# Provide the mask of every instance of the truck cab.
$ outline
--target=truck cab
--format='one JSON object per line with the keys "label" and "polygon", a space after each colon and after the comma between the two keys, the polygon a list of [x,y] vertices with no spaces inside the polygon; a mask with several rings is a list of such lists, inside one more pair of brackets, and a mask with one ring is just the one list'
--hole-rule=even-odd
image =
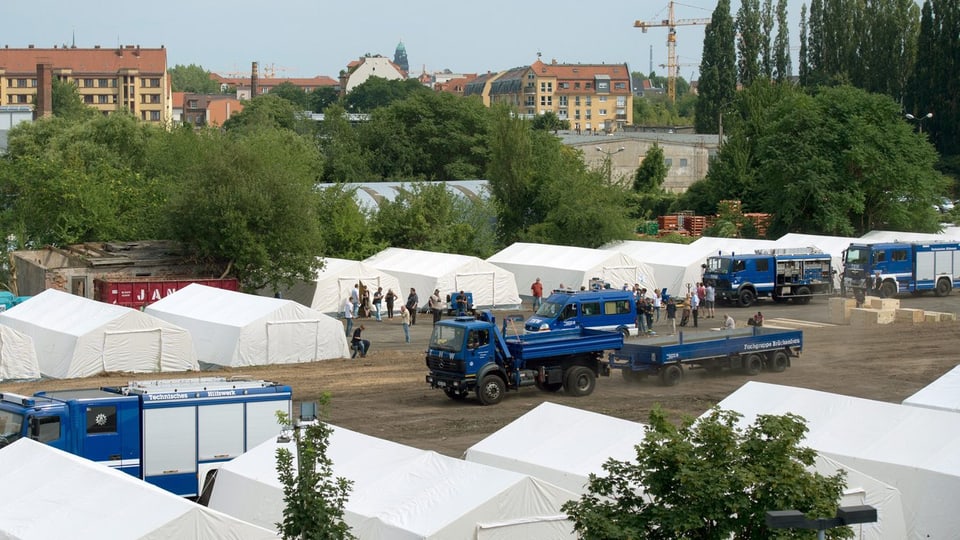
{"label": "truck cab", "polygon": [[886,242],[869,244],[854,243],[847,248],[844,258],[843,285],[846,293],[856,288],[875,289],[879,278],[881,296],[892,297],[901,292],[920,293],[931,290],[938,296],[946,296],[960,284],[960,242]]}
{"label": "truck cab", "polygon": [[630,291],[608,289],[576,292],[572,291],[554,291],[541,305],[536,314],[530,317],[524,324],[524,331],[529,332],[537,332],[581,328],[587,328],[620,332],[625,338],[639,333],[636,323],[637,312],[635,295]]}
{"label": "truck cab", "polygon": [[833,294],[833,281],[831,257],[827,254],[817,253],[757,253],[753,254],[735,254],[714,256],[707,259],[703,280],[714,285],[717,300],[746,307],[752,305],[756,299],[766,297],[778,301],[792,300],[797,303],[806,304],[815,296]]}

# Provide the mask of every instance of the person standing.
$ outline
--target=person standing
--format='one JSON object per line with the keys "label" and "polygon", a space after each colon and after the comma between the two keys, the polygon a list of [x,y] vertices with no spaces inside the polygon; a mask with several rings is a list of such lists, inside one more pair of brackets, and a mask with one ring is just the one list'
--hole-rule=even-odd
{"label": "person standing", "polygon": [[456,301],[456,307],[458,316],[465,316],[467,312],[468,306],[467,297],[465,292],[461,290],[458,294]]}
{"label": "person standing", "polygon": [[417,294],[415,288],[411,288],[405,306],[410,313],[411,322],[410,323],[411,326],[416,324],[416,319],[417,311],[419,304],[419,299]]}
{"label": "person standing", "polygon": [[359,284],[355,284],[354,288],[351,290],[350,299],[352,303],[353,307],[353,317],[357,317],[359,315],[360,297]]}
{"label": "person standing", "polygon": [[668,299],[666,306],[666,315],[668,322],[671,326],[672,334],[676,334],[676,318],[677,308],[674,300],[672,297]]}
{"label": "person standing", "polygon": [[410,318],[409,312],[405,306],[401,306],[400,310],[400,314],[406,344],[410,342],[410,332],[409,334]]}
{"label": "person standing", "polygon": [[661,292],[659,288],[654,290],[654,297],[652,301],[652,310],[655,317],[655,322],[659,322],[662,303]]}
{"label": "person standing", "polygon": [[706,282],[705,288],[704,305],[706,308],[706,318],[715,318],[715,289],[712,282]]}
{"label": "person standing", "polygon": [[354,305],[350,296],[345,301],[343,307],[343,316],[346,320],[346,324],[345,335],[350,337],[353,326],[354,310]]}
{"label": "person standing", "polygon": [[701,303],[700,299],[699,294],[693,294],[691,297],[691,305],[690,305],[693,323],[693,327],[698,327],[698,317],[699,307]]}
{"label": "person standing", "polygon": [[435,289],[434,293],[429,297],[428,302],[429,308],[432,314],[433,318],[433,325],[437,324],[441,318],[442,308],[443,304],[440,296],[439,289]]}
{"label": "person standing", "polygon": [[382,287],[378,287],[377,291],[374,293],[373,300],[373,304],[375,316],[377,321],[382,321],[381,311],[383,296]]}
{"label": "person standing", "polygon": [[533,297],[533,310],[534,312],[538,311],[542,303],[543,290],[541,280],[538,276],[535,281],[531,286],[531,290]]}
{"label": "person standing", "polygon": [[361,316],[365,318],[369,318],[372,310],[371,306],[371,302],[369,289],[365,287],[361,295]]}
{"label": "person standing", "polygon": [[393,289],[388,289],[388,291],[384,298],[386,303],[387,307],[388,318],[392,319],[394,306],[397,296],[392,290]]}

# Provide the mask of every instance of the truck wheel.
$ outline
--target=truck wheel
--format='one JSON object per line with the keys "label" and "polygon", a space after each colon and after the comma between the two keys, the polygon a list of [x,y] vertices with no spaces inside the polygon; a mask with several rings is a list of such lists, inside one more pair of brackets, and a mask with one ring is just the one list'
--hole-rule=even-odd
{"label": "truck wheel", "polygon": [[451,388],[444,388],[444,393],[451,399],[457,401],[461,401],[465,400],[468,396],[467,392],[462,390]]}
{"label": "truck wheel", "polygon": [[506,390],[505,383],[499,376],[490,374],[484,377],[481,382],[476,391],[479,401],[484,405],[495,405],[502,401]]}
{"label": "truck wheel", "polygon": [[744,373],[750,376],[754,376],[760,373],[763,367],[763,360],[758,354],[752,354],[746,357],[743,367]]}
{"label": "truck wheel", "polygon": [[795,303],[802,305],[809,304],[811,300],[810,296],[811,292],[809,288],[805,287],[799,287],[796,292],[797,296],[793,299]]}
{"label": "truck wheel", "polygon": [[588,368],[581,366],[575,366],[569,370],[566,375],[564,388],[567,393],[573,396],[585,396],[591,394],[595,387],[596,381],[595,374]]}
{"label": "truck wheel", "polygon": [[935,290],[935,295],[938,297],[944,297],[950,294],[952,287],[951,281],[946,278],[942,278],[938,280]]}
{"label": "truck wheel", "polygon": [[777,373],[782,372],[787,368],[788,362],[788,358],[787,354],[782,351],[774,351],[771,356],[769,366],[770,371]]}
{"label": "truck wheel", "polygon": [[634,371],[631,369],[621,369],[622,376],[624,380],[630,383],[637,383],[641,382],[646,379],[647,373],[640,371]]}
{"label": "truck wheel", "polygon": [[681,366],[677,364],[672,364],[664,367],[660,374],[661,384],[664,386],[675,386],[680,382],[683,376],[683,371]]}
{"label": "truck wheel", "polygon": [[881,292],[884,298],[895,298],[898,292],[895,282],[891,280],[887,280],[882,283],[881,288]]}
{"label": "truck wheel", "polygon": [[623,336],[624,341],[626,341],[629,337],[630,339],[630,332],[628,328],[624,327],[619,329],[619,331]]}
{"label": "truck wheel", "polygon": [[738,298],[739,305],[742,307],[749,307],[754,303],[755,297],[754,293],[749,289],[744,289],[740,291]]}
{"label": "truck wheel", "polygon": [[557,392],[563,387],[563,383],[542,383],[538,381],[535,384],[538,389],[545,392]]}

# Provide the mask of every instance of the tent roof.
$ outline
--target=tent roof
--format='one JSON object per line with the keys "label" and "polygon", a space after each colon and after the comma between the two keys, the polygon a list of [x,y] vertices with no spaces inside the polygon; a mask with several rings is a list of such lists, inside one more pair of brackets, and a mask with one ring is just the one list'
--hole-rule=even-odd
{"label": "tent roof", "polygon": [[363,262],[385,272],[397,272],[417,274],[432,277],[439,277],[467,266],[483,260],[476,257],[427,251],[398,248],[387,248],[369,258]]}
{"label": "tent roof", "polygon": [[82,336],[115,320],[126,316],[135,311],[129,308],[97,301],[54,289],[46,290],[13,308],[0,313],[0,319],[21,321],[39,327],[55,330],[60,333],[76,336]]}
{"label": "tent roof", "polygon": [[868,243],[898,242],[929,241],[955,241],[960,240],[960,230],[956,227],[948,227],[938,234],[909,232],[878,230],[870,231],[859,238],[857,242]]}
{"label": "tent roof", "polygon": [[960,364],[927,386],[905,399],[902,403],[906,405],[956,412],[960,412]]}
{"label": "tent roof", "polygon": [[732,252],[738,254],[747,253],[751,254],[760,249],[771,249],[780,247],[777,242],[770,240],[731,238],[702,237],[688,245],[696,250],[704,250],[707,256],[713,256],[720,252],[724,255],[728,255]]}
{"label": "tent roof", "polygon": [[242,327],[261,319],[293,303],[293,301],[243,293],[193,283],[149,305],[145,310],[149,313],[161,314],[168,313],[194,318],[227,326]]}
{"label": "tent roof", "polygon": [[685,290],[685,284],[689,283],[691,286],[700,281],[702,274],[701,264],[705,262],[707,257],[713,254],[705,249],[699,249],[690,245],[660,242],[640,241],[620,241],[604,246],[604,250],[621,252],[649,265],[654,269],[656,283],[659,288],[667,287],[670,292],[678,293]]}
{"label": "tent roof", "polygon": [[776,242],[779,247],[815,247],[826,253],[830,254],[833,257],[841,257],[843,253],[849,246],[853,242],[857,241],[856,238],[795,233],[788,233],[779,238]]}
{"label": "tent roof", "polygon": [[0,509],[0,537],[17,539],[84,538],[229,538],[260,539],[277,538],[273,532],[206,508],[172,494],[129,475],[28,439],[21,439],[0,450],[0,481],[7,495]]}

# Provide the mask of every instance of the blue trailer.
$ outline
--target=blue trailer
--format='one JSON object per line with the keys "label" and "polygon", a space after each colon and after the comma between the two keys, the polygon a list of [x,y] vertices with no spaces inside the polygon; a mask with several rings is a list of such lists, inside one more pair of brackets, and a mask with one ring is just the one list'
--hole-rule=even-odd
{"label": "blue trailer", "polygon": [[682,332],[677,336],[664,336],[629,344],[608,356],[610,369],[620,369],[624,378],[632,382],[643,380],[648,375],[657,375],[664,386],[677,385],[683,377],[684,367],[704,369],[710,372],[718,372],[725,369],[735,369],[754,376],[764,369],[774,372],[781,372],[791,365],[791,358],[798,358],[802,350],[803,337],[801,330],[787,330],[758,327],[727,331],[698,333],[687,336]]}
{"label": "blue trailer", "polygon": [[447,396],[455,400],[465,400],[472,391],[483,405],[491,405],[501,402],[507,390],[516,390],[525,386],[535,386],[543,391],[556,392],[562,388],[569,394],[576,396],[590,395],[595,388],[597,376],[609,376],[609,368],[603,358],[604,351],[620,349],[623,345],[622,333],[579,328],[542,333],[518,334],[506,338],[506,320],[503,329],[498,328],[492,313],[484,310],[477,318],[463,317],[441,321],[435,325],[426,356],[426,364],[429,370],[425,380],[431,387],[443,389]]}
{"label": "blue trailer", "polygon": [[127,473],[181,496],[194,497],[199,495],[208,472],[249,449],[280,433],[276,411],[291,414],[292,392],[291,387],[270,382],[208,377],[134,382],[122,387],[39,392],[30,397],[6,392],[0,394],[0,448],[20,438],[30,438]]}

